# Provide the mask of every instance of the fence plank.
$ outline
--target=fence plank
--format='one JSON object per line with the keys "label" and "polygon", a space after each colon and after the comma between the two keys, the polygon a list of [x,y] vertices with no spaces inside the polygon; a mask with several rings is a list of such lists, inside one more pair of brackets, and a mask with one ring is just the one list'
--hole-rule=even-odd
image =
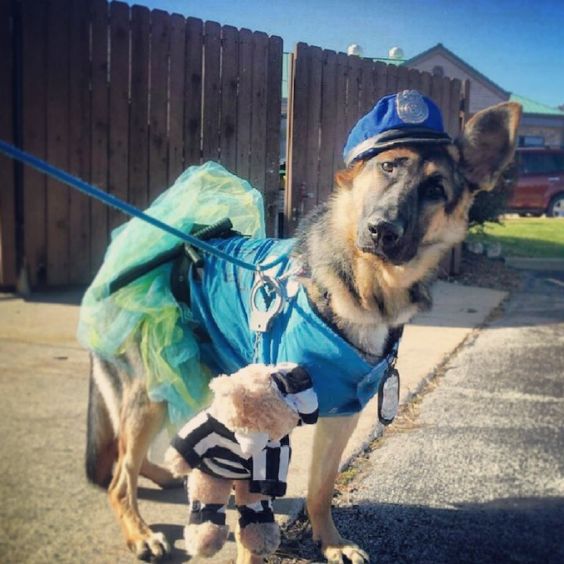
{"label": "fence plank", "polygon": [[185,42],[186,38],[184,17],[174,13],[170,20],[170,67],[169,123],[168,184],[172,184],[183,170],[183,134],[185,78]]}
{"label": "fence plank", "polygon": [[318,47],[309,47],[309,67],[308,72],[309,76],[308,87],[307,112],[306,149],[306,160],[305,189],[302,193],[303,202],[302,213],[306,214],[318,204],[320,144],[322,83],[322,50]]}
{"label": "fence plank", "polygon": [[129,135],[129,201],[137,207],[144,209],[148,203],[148,156],[149,132],[148,119],[149,97],[149,53],[150,31],[150,13],[147,8],[135,5],[131,9],[131,89]]}
{"label": "fence plank", "polygon": [[348,59],[348,68],[349,66],[346,110],[347,130],[350,131],[358,119],[360,114],[359,109],[359,94],[360,90],[359,86],[360,78],[360,71],[361,59],[357,56],[350,56]]}
{"label": "fence plank", "polygon": [[287,175],[288,181],[287,190],[286,217],[287,236],[292,234],[303,214],[303,194],[305,190],[305,185],[307,156],[306,145],[307,140],[303,130],[307,121],[307,101],[309,89],[309,47],[303,43],[298,43],[293,60],[293,69],[292,74],[294,78],[293,85],[293,125],[291,132],[289,159],[287,166]]}
{"label": "fence plank", "polygon": [[264,193],[265,187],[266,129],[266,106],[268,44],[268,36],[262,32],[253,32],[253,60],[252,83],[252,109],[251,132],[250,171],[250,184]]}
{"label": "fence plank", "polygon": [[461,121],[460,114],[461,92],[461,81],[457,79],[452,79],[450,82],[450,100],[448,112],[449,117],[448,122],[448,128],[447,130],[453,138],[457,137],[460,132]]}
{"label": "fence plank", "polygon": [[336,145],[340,149],[343,145],[337,137],[337,117],[339,110],[337,103],[337,54],[333,51],[325,50],[323,55],[322,97],[321,102],[321,139],[320,143],[321,149],[319,167],[319,180],[318,201],[325,201],[333,189],[334,162],[336,151]]}
{"label": "fence plank", "polygon": [[[46,104],[47,32],[47,3],[38,4],[32,0],[24,0],[21,4],[22,30],[22,141],[24,149],[42,159],[46,159],[46,120],[47,108]],[[32,288],[45,285],[46,280],[47,248],[46,217],[46,176],[29,167],[22,167],[22,175],[24,232],[23,237],[23,253],[28,267],[29,281]]]}
{"label": "fence plank", "polygon": [[[12,286],[16,284],[17,277],[16,236],[16,193],[14,160],[0,154],[0,171],[2,179],[2,187],[0,191],[0,285],[7,286]],[[0,0],[0,54],[0,104],[1,108],[14,108],[13,85],[14,51],[12,47],[13,43],[13,3],[6,0]],[[0,111],[0,138],[10,143],[14,143],[15,137],[12,111]]]}
{"label": "fence plank", "polygon": [[186,67],[185,71],[186,81],[184,116],[184,166],[199,164],[201,160],[201,116],[202,94],[202,63],[203,25],[202,21],[194,18],[188,18],[186,25],[186,53],[185,57]]}
{"label": "fence plank", "polygon": [[398,92],[398,68],[392,65],[388,65],[386,75],[386,95],[392,94]]}
{"label": "fence plank", "polygon": [[[344,167],[343,156],[343,151],[349,131],[346,116],[346,111],[342,111],[346,106],[346,90],[348,78],[348,58],[346,54],[338,52],[336,60],[336,93],[335,98],[336,112],[335,143],[333,161],[333,169],[335,170]],[[331,181],[333,185],[333,174]]]}
{"label": "fence plank", "polygon": [[420,72],[420,82],[419,89],[421,93],[431,98],[432,75],[427,72]]}
{"label": "fence plank", "polygon": [[238,42],[239,38],[237,29],[230,26],[224,26],[221,30],[221,94],[220,153],[220,158],[222,165],[232,172],[236,172],[237,154],[237,139],[236,135],[237,125],[237,100],[239,47]]}
{"label": "fence plank", "polygon": [[421,86],[422,82],[422,73],[415,69],[408,69],[408,88],[411,89],[417,90],[421,92],[422,90]]}
{"label": "fence plank", "polygon": [[295,59],[295,53],[289,53],[287,56],[287,67],[288,87],[286,141],[286,154],[284,184],[284,200],[282,224],[280,231],[281,236],[287,237],[291,234],[293,226],[292,222],[295,215],[296,203],[296,192],[294,189],[293,174],[294,152],[293,141],[295,136],[294,131],[296,123],[294,118],[295,114],[294,108],[296,97],[294,93],[294,88],[296,87],[295,72],[296,68]]}
{"label": "fence plank", "polygon": [[408,67],[403,66],[399,66],[397,69],[397,91],[399,92],[405,90],[409,88],[409,77],[408,79],[409,71]]}
{"label": "fence plank", "polygon": [[362,115],[366,114],[374,106],[375,100],[375,72],[374,63],[368,59],[362,59],[360,67],[361,73],[361,81],[360,86],[361,86],[359,110],[359,114]]}
{"label": "fence plank", "polygon": [[[129,8],[127,4],[115,1],[110,3],[110,78],[109,101],[109,160],[108,191],[120,199],[128,200],[128,153],[129,131]],[[126,220],[127,216],[115,209],[109,209],[109,228],[113,229]]]}
{"label": "fence plank", "polygon": [[168,60],[170,33],[170,18],[166,12],[154,9],[151,13],[151,44],[150,67],[150,119],[149,164],[149,200],[153,201],[167,186],[168,154],[167,134]]}
{"label": "fence plank", "polygon": [[207,21],[204,25],[204,74],[203,97],[203,124],[202,157],[204,161],[211,160],[219,160],[219,133],[220,111],[220,98],[219,94],[220,86],[221,27],[217,22]]}
{"label": "fence plank", "polygon": [[442,77],[433,75],[431,81],[431,99],[442,109]]}
{"label": "fence plank", "polygon": [[449,113],[450,105],[450,79],[446,77],[441,77],[441,103],[440,107],[443,118],[444,124],[443,124],[449,133],[449,129],[450,117]]}
{"label": "fence plank", "polygon": [[[68,170],[68,142],[69,78],[68,72],[69,56],[69,20],[70,8],[68,0],[55,0],[49,3],[47,18],[48,29],[47,38],[47,152],[46,156],[49,163],[64,170]],[[69,188],[48,177],[47,182],[47,283],[51,285],[63,285],[69,283]]]}
{"label": "fence plank", "polygon": [[[99,188],[107,191],[108,181],[108,129],[109,125],[108,104],[108,39],[108,7],[105,0],[91,0],[91,17],[92,37],[91,56],[92,74],[91,97],[92,119],[91,162],[91,181]],[[108,241],[108,207],[101,203],[94,200],[91,204],[91,273],[95,273],[101,264]]]}
{"label": "fence plank", "polygon": [[266,100],[267,104],[266,127],[266,158],[265,165],[266,171],[265,186],[266,230],[268,236],[274,236],[278,234],[277,221],[278,217],[278,198],[280,186],[280,145],[282,82],[282,71],[283,43],[280,37],[272,36],[269,41],[268,48],[268,74]]}
{"label": "fence plank", "polygon": [[374,63],[374,103],[382,97],[386,95],[387,91],[386,85],[387,69],[387,65],[380,62]]}
{"label": "fence plank", "polygon": [[461,131],[463,131],[464,127],[468,120],[470,116],[469,112],[470,94],[470,80],[467,79],[462,82],[461,88],[462,92],[461,109]]}
{"label": "fence plank", "polygon": [[[71,0],[70,26],[69,109],[69,172],[87,180],[90,176],[90,115],[89,28],[89,17],[88,4],[80,0]],[[70,256],[69,281],[73,285],[87,283],[90,278],[90,199],[77,191],[70,190],[70,229],[69,252]]]}
{"label": "fence plank", "polygon": [[253,39],[252,32],[246,28],[239,31],[239,91],[237,113],[237,161],[236,166],[238,175],[243,178],[250,179],[251,128],[252,86],[253,52]]}

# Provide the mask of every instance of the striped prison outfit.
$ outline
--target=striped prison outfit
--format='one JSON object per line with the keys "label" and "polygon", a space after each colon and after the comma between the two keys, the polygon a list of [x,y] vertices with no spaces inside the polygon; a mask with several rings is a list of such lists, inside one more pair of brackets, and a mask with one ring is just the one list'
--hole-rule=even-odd
{"label": "striped prison outfit", "polygon": [[[271,441],[265,433],[239,433],[232,431],[205,410],[189,421],[173,439],[171,445],[186,461],[189,465],[215,477],[238,480],[249,479],[249,491],[273,497],[284,496],[287,486],[286,482],[291,453],[288,435],[277,441]],[[282,399],[299,415],[300,423],[314,424],[318,417],[318,402],[309,375],[304,369],[293,363],[281,363],[272,370],[272,383],[279,391]],[[205,504],[198,500],[191,499],[189,523],[197,525],[207,520],[217,524],[225,524],[225,506],[218,504]],[[244,506],[238,506],[241,528],[247,524],[274,522],[270,500]],[[251,440],[254,444],[251,455],[245,453],[240,443]]]}
{"label": "striped prison outfit", "polygon": [[192,468],[196,468],[215,477],[237,480],[250,479],[249,491],[276,497],[283,496],[286,491],[286,480],[291,451],[288,436],[283,437],[280,441],[268,441],[263,449],[256,455],[246,458],[234,433],[205,410],[193,418],[174,437],[171,444]]}
{"label": "striped prison outfit", "polygon": [[[219,526],[224,526],[226,522],[226,505],[218,504],[204,504],[194,499],[190,504],[188,525],[199,525],[205,522],[210,522]],[[259,523],[274,523],[274,516],[271,500],[262,500],[246,505],[237,505],[237,510],[239,514],[239,525],[243,530],[248,524]]]}

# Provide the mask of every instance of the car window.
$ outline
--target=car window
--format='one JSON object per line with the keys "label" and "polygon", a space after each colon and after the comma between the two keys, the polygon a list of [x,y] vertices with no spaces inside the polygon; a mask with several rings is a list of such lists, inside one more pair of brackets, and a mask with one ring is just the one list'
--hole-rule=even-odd
{"label": "car window", "polygon": [[554,155],[555,167],[554,171],[563,172],[564,172],[564,153],[555,153]]}
{"label": "car window", "polygon": [[558,172],[564,172],[564,153],[522,153],[520,156],[520,164],[521,172],[527,174],[548,174]]}

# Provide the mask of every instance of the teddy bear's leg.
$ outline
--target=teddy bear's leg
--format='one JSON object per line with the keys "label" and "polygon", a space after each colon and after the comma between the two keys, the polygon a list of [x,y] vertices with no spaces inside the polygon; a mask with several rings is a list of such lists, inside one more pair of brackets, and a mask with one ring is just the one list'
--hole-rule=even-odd
{"label": "teddy bear's leg", "polygon": [[248,479],[235,482],[235,500],[239,514],[239,518],[236,535],[237,543],[237,564],[251,564],[263,562],[262,557],[273,553],[278,547],[280,543],[280,534],[279,525],[275,522],[272,507],[272,501],[270,497],[260,494],[250,493]]}
{"label": "teddy bear's leg", "polygon": [[223,547],[228,535],[228,528],[225,523],[225,511],[231,490],[232,481],[213,477],[196,469],[189,474],[188,481],[188,487],[190,504],[189,513],[189,522],[184,531],[184,535],[187,553],[192,556],[211,557]]}

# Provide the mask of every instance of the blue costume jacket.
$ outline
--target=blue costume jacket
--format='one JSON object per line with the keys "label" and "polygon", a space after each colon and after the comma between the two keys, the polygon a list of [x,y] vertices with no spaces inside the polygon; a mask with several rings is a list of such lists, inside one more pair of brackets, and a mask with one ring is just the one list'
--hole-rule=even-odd
{"label": "blue costume jacket", "polygon": [[[282,310],[273,320],[269,331],[259,335],[258,356],[255,356],[255,333],[249,329],[250,297],[256,274],[205,253],[203,274],[200,280],[193,266],[189,277],[191,309],[194,320],[211,338],[200,343],[202,360],[217,372],[232,373],[253,362],[272,364],[286,361],[296,363],[306,368],[312,379],[319,403],[319,413],[323,416],[349,415],[358,412],[375,395],[397,352],[398,342],[394,346],[394,351],[376,365],[369,364],[356,349],[337,334],[315,313],[309,302],[304,288],[300,286],[296,294],[288,299]],[[294,240],[234,238],[209,241],[213,245],[227,253],[256,264],[290,253]],[[284,275],[292,266],[292,259],[290,257],[268,274]]]}

